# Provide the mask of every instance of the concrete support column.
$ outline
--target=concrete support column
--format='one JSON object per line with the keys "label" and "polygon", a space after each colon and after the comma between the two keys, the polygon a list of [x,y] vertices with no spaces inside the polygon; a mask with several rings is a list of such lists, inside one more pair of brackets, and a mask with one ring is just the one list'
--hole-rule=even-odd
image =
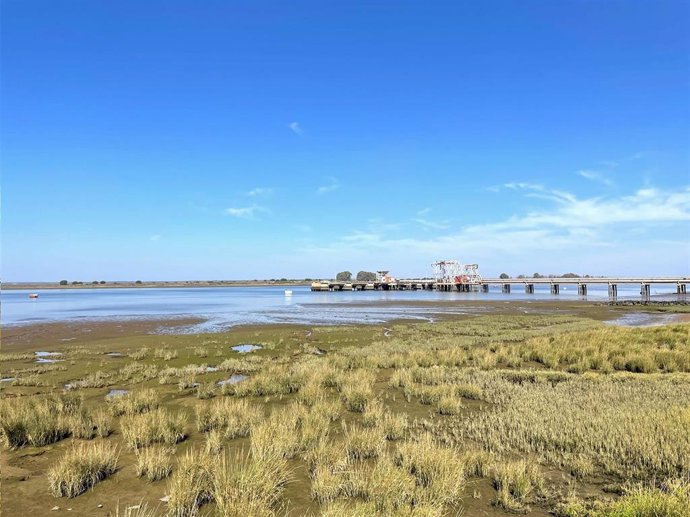
{"label": "concrete support column", "polygon": [[525,284],[525,293],[528,294],[534,294],[534,284]]}
{"label": "concrete support column", "polygon": [[578,284],[578,295],[582,296],[586,296],[587,294],[587,284]]}
{"label": "concrete support column", "polygon": [[551,294],[554,295],[558,295],[559,293],[559,284],[551,284]]}
{"label": "concrete support column", "polygon": [[609,284],[608,287],[608,294],[610,299],[612,300],[616,300],[617,298],[617,284]]}
{"label": "concrete support column", "polygon": [[511,284],[502,284],[502,293],[506,294],[510,294],[511,290]]}
{"label": "concrete support column", "polygon": [[487,284],[482,284],[481,286],[482,292],[487,293],[489,292],[489,285]]}
{"label": "concrete support column", "polygon": [[647,283],[642,283],[641,285],[641,289],[640,293],[644,301],[649,301],[649,300],[651,296],[651,285]]}
{"label": "concrete support column", "polygon": [[680,283],[678,283],[677,286],[677,294],[687,294],[687,289],[686,284]]}

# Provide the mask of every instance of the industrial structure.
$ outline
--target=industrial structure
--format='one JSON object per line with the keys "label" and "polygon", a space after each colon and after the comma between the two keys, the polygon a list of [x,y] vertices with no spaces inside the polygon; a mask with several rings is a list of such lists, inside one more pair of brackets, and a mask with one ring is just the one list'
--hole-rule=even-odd
{"label": "industrial structure", "polygon": [[478,264],[462,264],[455,260],[440,260],[432,264],[432,278],[418,279],[396,279],[386,270],[377,271],[375,281],[346,281],[328,280],[316,281],[311,284],[311,291],[349,291],[372,290],[428,290],[466,292],[489,292],[490,285],[500,286],[502,293],[509,294],[512,286],[523,285],[526,294],[534,294],[536,285],[549,285],[551,294],[557,296],[560,292],[560,287],[565,284],[577,286],[578,295],[587,296],[587,286],[591,284],[607,284],[609,298],[614,301],[618,295],[618,284],[639,284],[641,298],[648,301],[651,297],[651,284],[675,284],[677,294],[683,296],[687,295],[687,286],[690,282],[690,277],[551,277],[529,278],[483,278],[480,274]]}

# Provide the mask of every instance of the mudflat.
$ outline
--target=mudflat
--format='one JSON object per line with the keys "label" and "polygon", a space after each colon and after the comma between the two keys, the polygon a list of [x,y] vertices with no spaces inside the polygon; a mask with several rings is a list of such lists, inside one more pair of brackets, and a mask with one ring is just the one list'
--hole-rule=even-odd
{"label": "mudflat", "polygon": [[[690,324],[675,320],[688,315],[673,315],[654,327],[628,328],[602,323],[646,309],[592,304],[500,302],[484,314],[468,313],[433,323],[390,322],[385,325],[332,326],[266,325],[243,326],[212,334],[180,334],[197,320],[169,320],[68,323],[13,327],[3,330],[0,422],[3,510],[9,515],[70,513],[78,515],[112,515],[130,510],[130,515],[412,515],[552,515],[616,515],[637,505],[642,496],[685,511],[690,493],[686,477],[690,447],[685,416],[690,414]],[[652,316],[666,318],[674,308],[647,308]]]}

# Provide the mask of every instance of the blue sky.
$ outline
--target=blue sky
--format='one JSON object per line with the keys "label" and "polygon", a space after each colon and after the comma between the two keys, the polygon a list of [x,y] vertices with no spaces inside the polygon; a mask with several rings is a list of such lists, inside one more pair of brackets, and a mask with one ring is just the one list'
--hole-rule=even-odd
{"label": "blue sky", "polygon": [[336,271],[385,268],[400,276],[428,276],[430,262],[444,257],[479,263],[485,276],[501,273],[682,274],[690,273],[690,72],[688,66],[690,19],[687,2],[650,1],[398,2],[59,1],[5,0],[2,4],[2,272],[4,281],[78,279],[225,279],[334,276]]}

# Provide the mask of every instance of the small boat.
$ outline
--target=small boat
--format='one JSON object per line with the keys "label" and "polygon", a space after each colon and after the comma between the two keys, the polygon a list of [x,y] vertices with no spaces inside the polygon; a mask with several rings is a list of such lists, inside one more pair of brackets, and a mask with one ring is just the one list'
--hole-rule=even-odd
{"label": "small boat", "polygon": [[292,296],[292,290],[285,290],[284,293],[285,296]]}
{"label": "small boat", "polygon": [[30,299],[36,299],[40,296],[36,293],[30,293],[29,296]]}

